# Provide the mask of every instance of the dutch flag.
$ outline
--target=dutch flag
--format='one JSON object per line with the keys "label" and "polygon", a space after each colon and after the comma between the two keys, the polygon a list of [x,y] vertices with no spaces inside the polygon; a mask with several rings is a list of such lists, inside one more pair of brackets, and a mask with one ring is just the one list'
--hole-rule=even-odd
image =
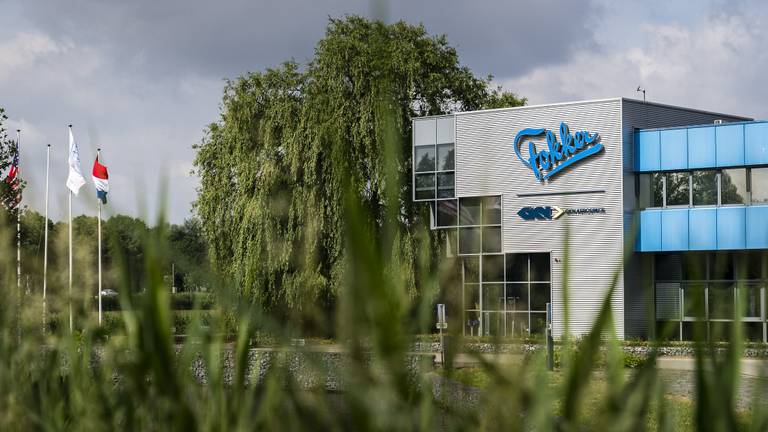
{"label": "dutch flag", "polygon": [[99,159],[97,154],[93,167],[92,173],[93,177],[93,181],[95,185],[97,197],[103,204],[107,204],[107,194],[109,190],[108,179],[108,174],[107,167],[99,163]]}

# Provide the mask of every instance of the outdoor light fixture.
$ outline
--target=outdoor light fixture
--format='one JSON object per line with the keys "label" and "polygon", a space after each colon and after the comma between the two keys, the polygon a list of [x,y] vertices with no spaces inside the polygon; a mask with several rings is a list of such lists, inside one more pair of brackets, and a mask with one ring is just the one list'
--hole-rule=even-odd
{"label": "outdoor light fixture", "polygon": [[642,92],[643,94],[643,100],[645,103],[646,99],[646,90],[640,86],[638,86],[636,90],[636,92]]}

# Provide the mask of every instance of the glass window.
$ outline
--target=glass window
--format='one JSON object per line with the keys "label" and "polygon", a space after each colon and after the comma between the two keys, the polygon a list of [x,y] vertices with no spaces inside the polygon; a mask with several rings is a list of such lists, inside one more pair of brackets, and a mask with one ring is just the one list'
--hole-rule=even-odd
{"label": "glass window", "polygon": [[483,231],[482,248],[483,252],[488,253],[496,253],[501,252],[501,227],[483,227]]}
{"label": "glass window", "polygon": [[487,312],[483,311],[482,316],[483,327],[482,328],[483,334],[486,336],[494,336],[501,335],[503,328],[503,312]]}
{"label": "glass window", "polygon": [[454,189],[454,172],[448,173],[437,173],[438,192],[437,194],[438,198],[451,198],[455,196]]}
{"label": "glass window", "polygon": [[750,189],[751,193],[751,204],[768,204],[768,168],[751,168],[751,175]]}
{"label": "glass window", "polygon": [[530,255],[530,281],[550,281],[550,253],[534,253]]}
{"label": "glass window", "polygon": [[717,322],[711,322],[709,325],[709,330],[708,335],[710,340],[714,342],[725,342],[730,340],[732,335],[733,323],[731,322],[725,322],[719,321]]}
{"label": "glass window", "polygon": [[527,254],[506,254],[506,275],[507,281],[528,281],[528,258]]}
{"label": "glass window", "polygon": [[741,296],[741,303],[743,307],[742,313],[744,318],[760,318],[760,286],[749,284],[750,285],[745,285],[738,288],[739,295]]}
{"label": "glass window", "polygon": [[437,202],[437,227],[449,227],[457,225],[457,200],[442,200]]}
{"label": "glass window", "polygon": [[469,198],[460,198],[460,210],[459,221],[460,225],[480,225],[480,199],[475,197]]}
{"label": "glass window", "polygon": [[705,284],[700,283],[683,284],[683,294],[684,316],[688,318],[705,318],[705,303],[704,298],[705,288]]}
{"label": "glass window", "polygon": [[501,225],[501,196],[491,196],[489,197],[485,197],[482,199],[483,215],[483,225]]}
{"label": "glass window", "polygon": [[458,234],[456,228],[452,229],[448,229],[444,230],[446,238],[446,257],[455,257],[458,253]]}
{"label": "glass window", "polygon": [[683,280],[705,280],[707,276],[707,256],[703,253],[683,253],[682,272]]}
{"label": "glass window", "polygon": [[676,281],[681,279],[681,263],[680,256],[676,254],[655,254],[655,267],[654,272],[656,281]]}
{"label": "glass window", "polygon": [[734,285],[730,283],[713,283],[709,285],[708,294],[708,301],[709,317],[712,319],[732,319],[734,312]]}
{"label": "glass window", "polygon": [[765,252],[759,251],[751,251],[749,252],[740,253],[735,255],[735,268],[737,276],[737,279],[749,279],[753,280],[758,279],[762,279],[762,273],[763,263],[768,257]]}
{"label": "glass window", "polygon": [[470,257],[465,257],[462,259],[464,272],[464,283],[479,283],[479,257],[475,256]]}
{"label": "glass window", "polygon": [[[506,321],[507,331],[506,335],[510,337],[523,337],[528,335],[528,324],[529,318],[527,313],[509,313],[508,311]],[[507,311],[511,310],[508,303],[508,307]]]}
{"label": "glass window", "polygon": [[504,282],[504,255],[482,255],[482,268],[483,282]]}
{"label": "glass window", "polygon": [[717,205],[717,171],[715,170],[692,171],[693,195],[693,205]]}
{"label": "glass window", "polygon": [[721,204],[747,204],[747,185],[746,168],[735,168],[733,169],[725,169],[721,171]]}
{"label": "glass window", "polygon": [[546,303],[549,303],[551,301],[550,296],[550,283],[530,283],[530,307],[532,311],[542,311],[546,312]]}
{"label": "glass window", "polygon": [[437,169],[441,171],[451,170],[455,170],[454,145],[452,144],[443,144],[437,146]]}
{"label": "glass window", "polygon": [[466,320],[466,324],[465,331],[470,335],[474,336],[479,335],[479,331],[480,319],[479,312],[475,311],[468,311],[465,316]]}
{"label": "glass window", "polygon": [[756,342],[762,342],[763,338],[763,324],[758,322],[749,322],[744,324],[744,336],[747,341]]}
{"label": "glass window", "polygon": [[435,199],[435,175],[430,173],[431,174],[417,174],[415,177],[415,197],[417,200],[424,199]]}
{"label": "glass window", "polygon": [[689,205],[690,200],[689,193],[689,174],[686,172],[674,172],[672,173],[666,173],[666,205],[668,206]]}
{"label": "glass window", "polygon": [[480,253],[480,235],[481,233],[480,228],[472,227],[474,228],[460,228],[459,235],[459,254],[465,254]]}
{"label": "glass window", "polygon": [[638,207],[642,209],[655,206],[652,200],[653,196],[652,179],[652,174],[639,174],[637,178],[638,186]]}
{"label": "glass window", "polygon": [[541,334],[545,332],[546,326],[546,313],[531,313],[530,321],[531,323],[530,329],[530,333],[535,334]]}
{"label": "glass window", "polygon": [[518,311],[528,311],[528,283],[507,283],[506,286],[507,311],[517,312]]}
{"label": "glass window", "polygon": [[427,146],[423,147],[416,147],[414,155],[415,171],[418,172],[422,172],[435,171],[435,150],[433,146]]}
{"label": "glass window", "polygon": [[454,116],[438,118],[436,122],[437,132],[437,143],[450,143],[454,142]]}
{"label": "glass window", "polygon": [[709,265],[709,280],[734,280],[734,265],[733,254],[726,252],[720,252],[716,253],[710,254]]}
{"label": "glass window", "polygon": [[437,126],[435,118],[432,119],[423,119],[415,120],[413,123],[414,144],[417,146],[423,145],[436,144]]}
{"label": "glass window", "polygon": [[503,311],[504,305],[504,283],[491,283],[493,284],[482,283],[483,293],[483,310]]}
{"label": "glass window", "polygon": [[653,173],[652,175],[650,188],[651,186],[652,206],[655,207],[661,207],[665,204],[663,200],[664,188],[663,184],[664,174],[663,173]]}
{"label": "glass window", "polygon": [[480,284],[464,284],[464,293],[465,301],[464,305],[466,309],[474,310],[478,310],[480,305],[479,290]]}

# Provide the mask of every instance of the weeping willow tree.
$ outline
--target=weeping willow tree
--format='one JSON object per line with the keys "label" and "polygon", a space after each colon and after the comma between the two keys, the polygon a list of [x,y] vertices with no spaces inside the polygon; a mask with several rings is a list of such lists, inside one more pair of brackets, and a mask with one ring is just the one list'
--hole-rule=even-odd
{"label": "weeping willow tree", "polygon": [[[292,61],[263,72],[252,72],[227,83],[221,106],[221,119],[210,125],[197,149],[195,167],[201,180],[195,210],[201,220],[213,263],[248,296],[265,306],[294,312],[310,305],[331,305],[345,275],[345,225],[343,207],[345,190],[351,189],[370,218],[374,236],[387,217],[395,218],[399,228],[391,252],[403,266],[397,270],[412,295],[418,293],[416,255],[419,242],[428,242],[433,250],[440,244],[434,237],[415,235],[429,214],[425,208],[412,205],[410,177],[411,155],[411,117],[463,110],[522,105],[525,100],[490,84],[491,78],[479,78],[460,63],[455,49],[450,46],[444,36],[432,37],[422,27],[400,22],[389,25],[353,16],[330,20],[325,36],[316,46],[314,58],[304,66]],[[384,155],[396,161],[395,178],[386,175]],[[387,182],[399,185],[395,194],[384,193]],[[383,146],[385,132],[396,146]]]}

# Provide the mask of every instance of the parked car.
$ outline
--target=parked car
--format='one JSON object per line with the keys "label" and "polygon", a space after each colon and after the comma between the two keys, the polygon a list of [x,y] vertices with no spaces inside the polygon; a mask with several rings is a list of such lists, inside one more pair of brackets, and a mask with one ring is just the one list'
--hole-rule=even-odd
{"label": "parked car", "polygon": [[119,294],[117,292],[111,289],[105,289],[101,291],[101,295],[107,297],[111,297],[116,296]]}

